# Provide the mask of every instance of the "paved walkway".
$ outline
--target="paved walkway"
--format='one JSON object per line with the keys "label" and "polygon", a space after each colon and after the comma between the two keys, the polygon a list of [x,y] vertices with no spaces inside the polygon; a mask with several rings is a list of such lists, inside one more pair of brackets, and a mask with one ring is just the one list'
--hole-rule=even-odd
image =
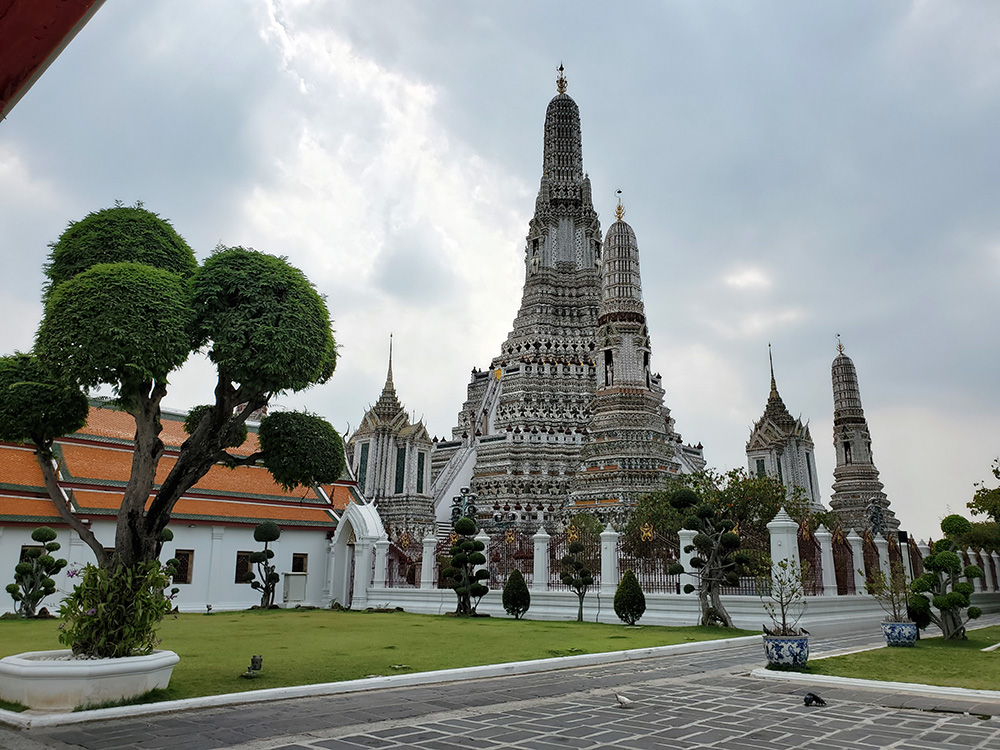
{"label": "paved walkway", "polygon": [[[814,690],[828,700],[825,707],[806,708],[801,698],[810,687],[749,677],[747,673],[762,663],[759,644],[700,654],[665,657],[526,675],[233,706],[19,731],[0,727],[0,746],[3,750],[149,748],[196,750],[225,747],[252,750],[358,750],[362,748],[423,748],[427,750],[514,748],[533,750],[613,747],[640,750],[672,748],[859,750],[865,748],[948,749],[1000,748],[1000,703],[976,703],[944,697],[917,696],[882,690],[818,687]],[[873,644],[871,632],[828,639],[813,638],[812,653]],[[619,708],[614,693],[624,694],[635,702],[627,709]]]}

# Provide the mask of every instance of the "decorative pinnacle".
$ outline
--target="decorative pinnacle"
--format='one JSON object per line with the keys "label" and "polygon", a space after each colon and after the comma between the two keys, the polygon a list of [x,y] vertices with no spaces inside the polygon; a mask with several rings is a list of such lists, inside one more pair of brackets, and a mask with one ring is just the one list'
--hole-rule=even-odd
{"label": "decorative pinnacle", "polygon": [[388,364],[388,368],[386,384],[388,386],[392,386],[393,382],[392,367],[392,342],[393,334],[390,333],[389,351]]}
{"label": "decorative pinnacle", "polygon": [[622,221],[625,214],[625,209],[622,204],[621,199],[622,192],[620,189],[615,192],[618,197],[618,204],[615,210],[615,216],[618,221]]}
{"label": "decorative pinnacle", "polygon": [[564,68],[562,62],[558,68],[559,74],[556,82],[557,84],[557,92],[560,94],[565,94],[567,87],[567,80],[564,75]]}
{"label": "decorative pinnacle", "polygon": [[771,382],[771,389],[772,393],[776,393],[777,391],[773,365],[773,360],[771,348],[771,344],[769,342],[768,347],[770,368]]}
{"label": "decorative pinnacle", "polygon": [[840,339],[840,333],[836,334],[837,338],[837,349],[839,354],[844,354],[844,347]]}

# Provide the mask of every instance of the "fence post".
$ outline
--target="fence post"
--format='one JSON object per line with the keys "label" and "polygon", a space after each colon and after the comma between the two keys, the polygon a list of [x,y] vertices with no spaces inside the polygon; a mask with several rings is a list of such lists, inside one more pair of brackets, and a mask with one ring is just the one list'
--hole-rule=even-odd
{"label": "fence post", "polygon": [[1000,574],[1000,556],[995,551],[989,554],[994,563],[993,590],[996,591],[1000,591]]}
{"label": "fence post", "polygon": [[980,556],[983,562],[984,578],[984,591],[992,591],[996,590],[996,582],[990,564],[990,554],[984,550],[980,550]]}
{"label": "fence post", "polygon": [[685,586],[689,584],[693,586],[697,587],[697,583],[696,576],[692,574],[692,570],[691,561],[694,556],[694,552],[689,552],[685,551],[687,547],[691,546],[696,535],[697,531],[686,529],[682,529],[678,531],[679,545],[679,560],[685,572],[680,575],[680,591],[683,595]]}
{"label": "fence post", "polygon": [[782,560],[787,560],[796,567],[800,561],[798,551],[798,532],[799,526],[782,507],[772,521],[767,524],[767,528],[770,534],[771,563],[776,564]]}
{"label": "fence post", "polygon": [[882,535],[874,535],[874,542],[878,552],[879,560],[879,567],[888,582],[891,577],[891,568],[889,554],[889,544],[887,539]]}
{"label": "fence post", "polygon": [[[971,580],[974,586],[975,592],[983,592],[983,585],[982,578],[976,577]],[[971,564],[975,564],[975,556],[971,548],[966,548],[966,554]]]}
{"label": "fence post", "polygon": [[861,537],[853,528],[846,539],[850,545],[852,550],[853,570],[856,594],[863,594],[867,593],[865,586],[865,577],[863,572],[865,567],[864,558],[863,542]]}
{"label": "fence post", "polygon": [[930,546],[928,541],[921,540],[917,545],[921,555],[922,559],[927,557],[931,554],[930,550]]}
{"label": "fence post", "polygon": [[432,535],[427,535],[422,542],[422,557],[420,589],[431,589],[435,588],[435,573],[436,565],[435,552],[438,539]]}
{"label": "fence post", "polygon": [[620,579],[619,561],[617,551],[617,543],[620,535],[609,523],[600,535],[601,545],[601,567],[600,594],[614,594]]}
{"label": "fence post", "polygon": [[388,553],[390,542],[384,533],[375,543],[374,586],[385,587],[387,584],[387,571]]}
{"label": "fence post", "polygon": [[820,545],[821,553],[822,579],[824,594],[830,596],[836,596],[838,591],[835,566],[832,543],[832,534],[822,523],[816,530],[814,534]]}
{"label": "fence post", "polygon": [[[480,529],[480,533],[475,536],[475,541],[483,542],[484,548],[482,552],[486,559],[486,563],[482,565],[478,565],[474,567],[474,573],[484,569],[489,571],[490,537],[484,530]],[[489,578],[485,580],[487,584],[491,582]]]}
{"label": "fence post", "polygon": [[532,591],[548,591],[549,577],[549,550],[550,536],[541,525],[538,530],[533,536],[533,574],[531,587]]}

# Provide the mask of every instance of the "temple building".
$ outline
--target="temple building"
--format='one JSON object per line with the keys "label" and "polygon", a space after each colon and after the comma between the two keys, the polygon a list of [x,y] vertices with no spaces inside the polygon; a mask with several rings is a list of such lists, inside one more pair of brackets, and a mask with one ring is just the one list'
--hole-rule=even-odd
{"label": "temple building", "polygon": [[786,488],[788,497],[792,498],[798,493],[807,500],[815,511],[825,511],[820,495],[820,488],[815,460],[815,448],[808,425],[789,413],[778,391],[769,347],[770,375],[770,392],[764,413],[754,425],[746,446],[749,474],[777,478]]}
{"label": "temple building", "polygon": [[[549,102],[545,116],[542,175],[524,250],[525,280],[521,304],[508,337],[486,370],[475,369],[451,440],[437,443],[433,460],[434,494],[439,522],[450,520],[450,500],[466,488],[476,496],[481,517],[489,518],[493,509],[502,508],[521,514],[519,518],[550,522],[566,515],[571,492],[581,484],[577,481],[590,428],[613,432],[617,412],[608,409],[595,424],[594,399],[609,367],[620,367],[620,384],[636,378],[643,388],[642,409],[653,408],[644,417],[658,423],[654,431],[672,451],[662,450],[654,462],[676,472],[687,466],[704,466],[700,447],[682,446],[665,409],[658,417],[652,404],[663,396],[658,376],[648,376],[648,335],[628,355],[642,357],[635,374],[625,362],[613,363],[614,349],[598,342],[598,329],[613,331],[600,321],[602,298],[602,241],[600,223],[593,205],[590,179],[584,170],[579,107],[566,92],[567,83],[560,65],[556,96]],[[618,251],[634,251],[635,239],[622,222],[615,233]],[[634,280],[622,288],[638,294],[638,254],[633,259],[615,258],[612,263],[634,265]],[[633,489],[594,491],[601,496],[633,496]],[[635,333],[645,329],[644,316]]]}
{"label": "temple building", "polygon": [[[845,527],[861,531],[883,523],[886,531],[898,531],[900,523],[891,510],[873,458],[871,438],[862,406],[856,370],[853,362],[844,352],[844,346],[838,340],[838,355],[832,363],[832,379],[834,403],[834,421],[833,434],[837,465],[834,471],[833,493],[829,506],[839,514]],[[882,517],[873,524],[873,515]],[[874,510],[873,505],[881,508],[881,512]]]}
{"label": "temple building", "polygon": [[406,549],[435,531],[435,524],[430,480],[432,440],[422,421],[412,422],[395,392],[392,370],[392,350],[390,337],[389,365],[385,384],[377,402],[367,410],[360,425],[347,440],[347,460],[352,475],[356,477],[360,493],[375,505],[391,541]]}

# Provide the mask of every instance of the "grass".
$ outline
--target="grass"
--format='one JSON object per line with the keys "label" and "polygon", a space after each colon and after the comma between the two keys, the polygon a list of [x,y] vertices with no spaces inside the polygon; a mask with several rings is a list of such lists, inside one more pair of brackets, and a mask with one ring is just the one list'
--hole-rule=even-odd
{"label": "grass", "polygon": [[[649,626],[631,629],[621,625],[484,618],[466,619],[395,612],[387,613],[273,610],[170,616],[160,626],[161,647],[175,651],[181,656],[168,688],[158,698],[168,700],[279,687],[351,680],[374,675],[392,675],[441,669],[658,646],[747,635],[748,631],[700,627],[681,628]],[[58,620],[28,621],[0,621],[0,657],[26,651],[58,648]],[[263,668],[257,679],[241,679],[254,653],[263,655]]]}
{"label": "grass", "polygon": [[885,648],[853,654],[810,661],[806,673],[866,679],[988,690],[1000,690],[1000,650],[984,653],[979,650],[1000,641],[1000,625],[968,631],[968,641],[944,640],[940,638],[921,638],[913,648],[901,647]]}

